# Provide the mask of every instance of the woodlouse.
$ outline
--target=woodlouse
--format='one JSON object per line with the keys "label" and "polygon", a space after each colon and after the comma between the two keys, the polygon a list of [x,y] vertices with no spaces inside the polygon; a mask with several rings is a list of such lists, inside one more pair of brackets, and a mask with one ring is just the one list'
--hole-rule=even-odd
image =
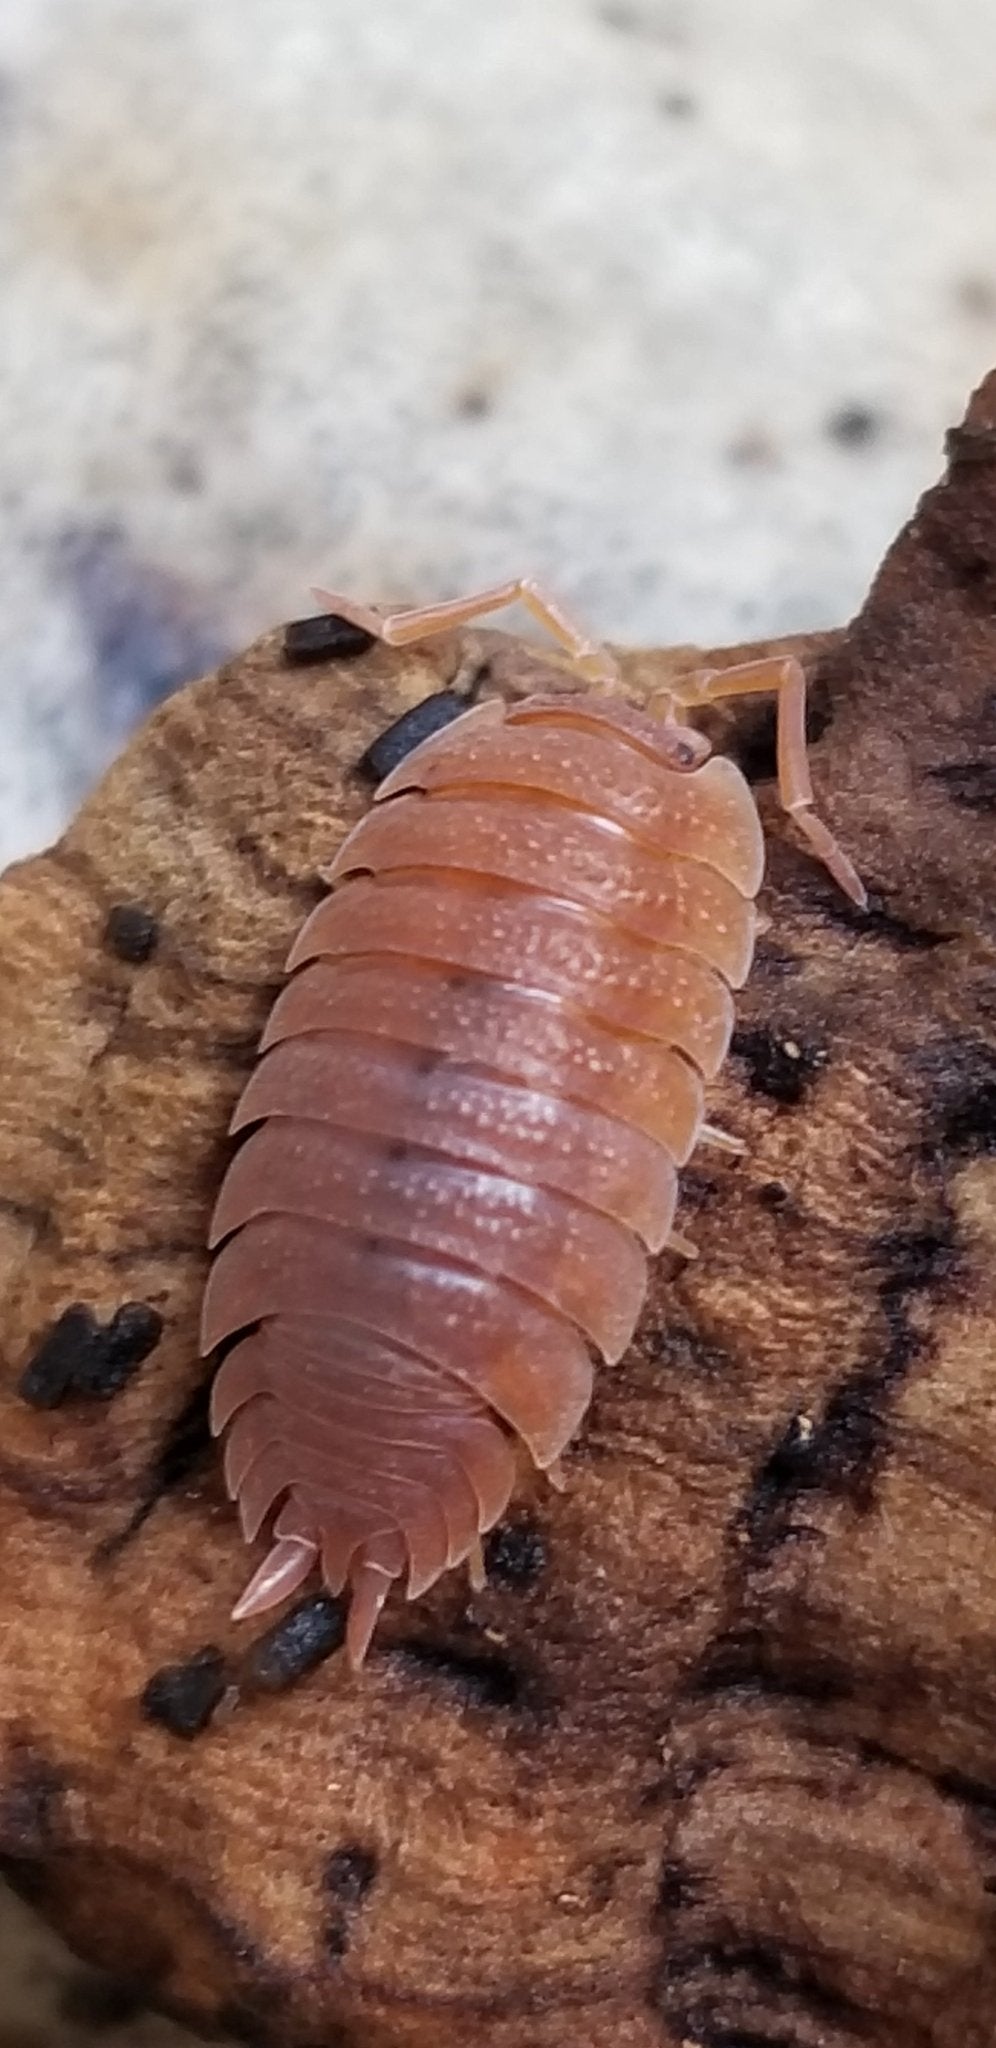
{"label": "woodlouse", "polygon": [[675,716],[679,707],[752,692],[777,692],[779,792],[817,854],[856,903],[866,899],[854,869],[813,811],[805,748],[805,682],[798,663],[779,659],[685,677],[647,711],[626,702],[612,657],[585,638],[532,582],[393,618],[317,592],[335,613],[394,645],[453,627],[520,597],[555,635],[596,691],[480,704],[418,746],[389,776],[332,863],[331,891],[303,926],[231,1129],[243,1136],[216,1203],[202,1329],[203,1352],[234,1339],[213,1382],[212,1430],[226,1433],[225,1474],[249,1542],[276,1511],[270,1552],[235,1609],[236,1618],[264,1611],[296,1591],[316,1564],[329,1592],[351,1591],[346,1653],[360,1666],[391,1582],[404,1578],[411,1599],[462,1560],[480,1582],[482,1538],[508,1506],[521,1454],[561,1485],[560,1458],[590,1402],[593,1348],[611,1363],[627,1349],[647,1290],[647,1257],[672,1240],[679,1170],[705,1133],[703,1090],[725,1060],[734,1020],[733,994],[750,972],[765,849],[755,801],[739,769]]}

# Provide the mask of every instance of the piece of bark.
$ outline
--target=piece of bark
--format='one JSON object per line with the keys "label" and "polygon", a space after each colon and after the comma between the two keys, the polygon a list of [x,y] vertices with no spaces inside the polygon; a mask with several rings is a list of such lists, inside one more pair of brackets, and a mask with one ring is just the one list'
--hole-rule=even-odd
{"label": "piece of bark", "polygon": [[[361,1679],[344,1669],[336,1604],[309,1597],[274,1634],[226,1620],[249,1565],[207,1435],[196,1331],[208,1211],[229,1150],[225,1132],[295,927],[321,891],[316,875],[370,796],[356,765],[382,728],[432,690],[467,686],[474,646],[491,662],[477,688],[526,688],[543,664],[502,637],[286,664],[279,633],[158,711],[50,853],[12,869],[0,890],[0,1262],[4,1375],[0,1461],[0,1844],[10,1876],[83,1953],[197,2025],[275,2048],[680,2048],[990,2048],[996,2037],[996,1407],[993,1378],[996,1090],[992,914],[996,632],[996,377],[975,396],[943,484],[923,499],[850,631],[810,643],[819,801],[870,885],[870,912],[853,911],[762,798],[771,831],[766,935],[713,1113],[747,1143],[742,1161],[700,1151],[686,1175],[682,1218],[702,1252],[695,1266],[662,1257],[636,1344],[619,1369],[603,1372],[560,1499],[538,1487],[491,1541],[485,1592],[452,1575],[413,1607],[391,1603]],[[98,1345],[125,1302],[163,1318],[160,1339],[110,1400],[74,1389],[72,1358],[59,1406],[28,1407],[17,1390],[56,1323],[77,1305]],[[770,710],[748,704],[713,725],[762,780],[771,774]],[[701,657],[684,649],[626,657],[635,690]]]}

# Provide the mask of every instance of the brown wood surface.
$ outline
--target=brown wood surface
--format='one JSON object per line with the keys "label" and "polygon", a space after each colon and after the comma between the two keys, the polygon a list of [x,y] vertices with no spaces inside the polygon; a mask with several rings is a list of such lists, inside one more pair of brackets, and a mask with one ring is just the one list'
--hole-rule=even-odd
{"label": "brown wood surface", "polygon": [[[468,645],[291,668],[276,634],[164,706],[140,732],[53,852],[10,870],[0,891],[0,1346],[0,1845],[9,1874],[82,1951],[195,2023],[275,2048],[679,2048],[987,2048],[996,2041],[996,1075],[992,925],[996,711],[996,380],[989,380],[951,444],[949,473],[895,544],[854,627],[812,644],[814,773],[823,806],[873,892],[862,917],[793,843],[770,799],[770,713],[753,705],[716,725],[759,778],[772,831],[766,935],[713,1112],[748,1143],[742,1162],[701,1152],[686,1175],[682,1222],[701,1247],[697,1266],[661,1259],[637,1344],[619,1369],[604,1372],[561,1500],[538,1488],[494,1546],[484,1594],[454,1576],[413,1608],[391,1607],[361,1680],[333,1655],[288,1687],[226,1616],[248,1564],[205,1432],[196,1333],[206,1218],[229,1148],[224,1134],[295,928],[318,895],[317,872],[370,797],[354,765],[378,730],[467,662]],[[75,1302],[107,1321],[135,1301],[163,1316],[163,1336],[117,1396],[32,1410],[16,1389],[47,1330]],[[156,1711],[176,1679],[149,1680],[215,1646],[179,1683],[218,1701],[202,1732],[183,1740]],[[145,961],[119,958],[105,921],[124,902],[152,912],[158,940]],[[493,688],[526,687],[539,670],[520,646],[487,634]],[[695,653],[628,656],[635,690]],[[300,1625],[335,1632],[335,1615],[307,1610]]]}

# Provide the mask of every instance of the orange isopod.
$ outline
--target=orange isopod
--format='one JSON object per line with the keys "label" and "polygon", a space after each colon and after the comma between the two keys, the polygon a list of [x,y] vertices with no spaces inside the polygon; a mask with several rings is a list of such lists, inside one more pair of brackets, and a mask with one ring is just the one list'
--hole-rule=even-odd
{"label": "orange isopod", "polygon": [[418,746],[389,776],[334,860],[330,892],[302,928],[231,1129],[243,1135],[214,1210],[201,1349],[230,1344],[212,1386],[212,1430],[226,1433],[225,1475],[249,1542],[272,1520],[271,1549],[234,1611],[237,1619],[264,1611],[297,1591],[315,1567],[332,1594],[350,1588],[347,1657],[361,1665],[390,1585],[401,1579],[411,1600],[464,1560],[480,1583],[482,1537],[506,1511],[523,1455],[559,1486],[561,1458],[591,1399],[593,1351],[614,1363],[629,1345],[646,1294],[648,1257],[671,1239],[680,1168],[704,1133],[704,1088],[723,1064],[734,1023],[733,994],[750,972],[765,851],[755,800],[739,769],[675,716],[680,706],[753,691],[778,692],[780,796],[842,888],[859,904],[866,898],[853,868],[813,809],[805,752],[805,683],[799,663],[781,659],[686,677],[648,711],[626,702],[612,659],[530,581],[425,611],[387,616],[320,592],[330,609],[393,645],[452,627],[519,598],[552,630],[594,691],[478,704]]}

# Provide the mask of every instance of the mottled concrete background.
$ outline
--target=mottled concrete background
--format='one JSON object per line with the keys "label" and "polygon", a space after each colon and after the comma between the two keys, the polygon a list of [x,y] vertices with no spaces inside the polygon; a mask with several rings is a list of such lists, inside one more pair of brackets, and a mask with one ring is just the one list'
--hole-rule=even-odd
{"label": "mottled concrete background", "polygon": [[887,536],[936,466],[942,429],[996,349],[996,8],[976,0],[497,0],[1,0],[0,15],[2,374],[0,609],[3,849],[8,855],[42,842],[132,722],[164,691],[280,615],[308,609],[308,581],[321,574],[360,592],[426,600],[527,568],[548,576],[608,634],[708,639],[839,621],[855,604]]}
{"label": "mottled concrete background", "polygon": [[[40,846],[137,718],[166,691],[275,619],[309,609],[308,582],[320,576],[367,595],[427,600],[527,569],[544,575],[608,634],[648,639],[730,638],[841,621],[855,606],[890,534],[939,465],[942,432],[996,352],[996,12],[988,0],[332,0],[0,0],[0,855]],[[3,2018],[12,2026],[51,1979],[13,1920],[0,1934]],[[84,2038],[77,2016],[36,2022],[63,2048]],[[106,2021],[118,2048],[166,2038]]]}

